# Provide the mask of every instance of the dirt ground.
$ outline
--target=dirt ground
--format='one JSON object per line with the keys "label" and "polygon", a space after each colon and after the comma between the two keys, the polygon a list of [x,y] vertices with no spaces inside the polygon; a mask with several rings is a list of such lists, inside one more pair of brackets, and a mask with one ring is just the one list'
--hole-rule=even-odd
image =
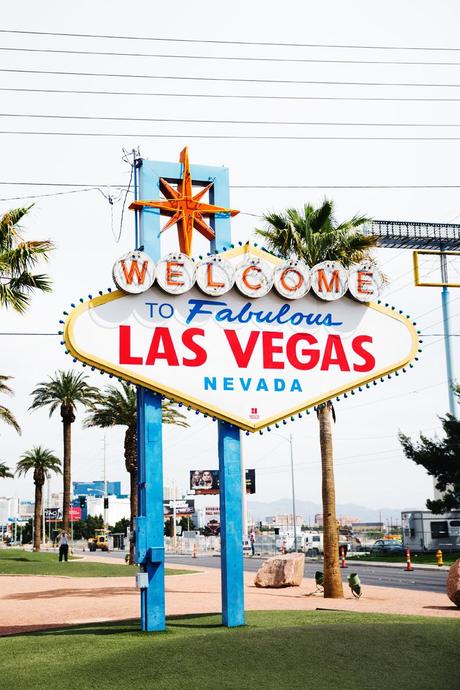
{"label": "dirt ground", "polygon": [[[0,635],[4,635],[68,625],[135,618],[140,616],[140,595],[135,586],[133,577],[77,578],[62,576],[0,576]],[[312,579],[304,579],[300,587],[277,589],[259,589],[254,586],[254,573],[246,573],[245,578],[245,609],[250,610],[310,610],[318,608],[353,611],[456,617],[460,619],[460,610],[451,603],[445,594],[392,588],[366,586],[360,600],[353,597],[349,589],[345,587],[345,598],[341,600],[326,600],[319,594],[313,594],[316,585]],[[166,615],[198,613],[215,613],[221,611],[219,570],[187,566],[194,574],[166,576]],[[168,568],[181,567],[168,564]]]}

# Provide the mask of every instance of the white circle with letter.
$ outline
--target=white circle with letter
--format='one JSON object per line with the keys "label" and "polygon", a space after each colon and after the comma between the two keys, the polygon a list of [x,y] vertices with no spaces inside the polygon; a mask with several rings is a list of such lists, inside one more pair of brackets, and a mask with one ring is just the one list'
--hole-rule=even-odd
{"label": "white circle with letter", "polygon": [[274,274],[274,287],[281,296],[288,299],[297,299],[302,297],[309,291],[311,283],[310,271],[307,265],[299,260],[293,259],[285,262],[276,268]]}
{"label": "white circle with letter", "polygon": [[235,271],[235,282],[237,287],[242,294],[249,297],[254,298],[265,296],[270,290],[273,284],[273,272],[258,258],[253,257],[239,264]]}
{"label": "white circle with letter", "polygon": [[185,254],[180,252],[173,252],[160,259],[156,268],[156,279],[159,286],[165,291],[171,294],[183,294],[192,288],[195,282],[195,265],[191,258]]}
{"label": "white circle with letter", "polygon": [[379,297],[384,283],[384,276],[371,261],[366,261],[353,266],[349,269],[348,278],[348,288],[353,297],[362,302],[369,302]]}
{"label": "white circle with letter", "polygon": [[119,289],[127,293],[134,294],[139,294],[149,289],[153,284],[155,277],[155,264],[148,254],[138,250],[134,250],[119,258],[114,264],[112,272],[114,282]]}
{"label": "white circle with letter", "polygon": [[226,293],[233,287],[234,281],[234,272],[233,268],[229,262],[219,255],[213,255],[198,263],[196,267],[196,281],[199,288],[206,294],[214,296],[218,296]]}
{"label": "white circle with letter", "polygon": [[328,301],[336,300],[342,297],[346,292],[348,285],[348,274],[342,264],[336,261],[324,261],[314,266],[311,270],[311,286],[316,295],[322,299]]}

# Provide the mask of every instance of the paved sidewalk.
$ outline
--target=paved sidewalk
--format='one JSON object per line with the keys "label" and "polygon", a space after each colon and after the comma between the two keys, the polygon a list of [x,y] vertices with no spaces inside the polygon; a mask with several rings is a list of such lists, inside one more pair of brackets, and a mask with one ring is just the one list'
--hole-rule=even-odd
{"label": "paved sidewalk", "polygon": [[[140,614],[140,598],[132,577],[74,578],[63,576],[1,576],[0,611],[0,635],[4,635],[76,624],[137,618]],[[254,573],[245,573],[245,605],[247,610],[310,610],[318,608],[329,608],[337,610],[455,617],[460,618],[460,610],[453,606],[445,594],[369,586],[365,587],[362,599],[353,598],[347,587],[343,600],[325,600],[321,595],[313,594],[316,585],[312,579],[304,579],[301,587],[280,589],[259,589],[254,586]],[[186,566],[190,570],[195,570],[194,574],[170,576],[166,578],[166,607],[167,615],[220,612],[220,570]],[[171,568],[182,567],[168,564]]]}

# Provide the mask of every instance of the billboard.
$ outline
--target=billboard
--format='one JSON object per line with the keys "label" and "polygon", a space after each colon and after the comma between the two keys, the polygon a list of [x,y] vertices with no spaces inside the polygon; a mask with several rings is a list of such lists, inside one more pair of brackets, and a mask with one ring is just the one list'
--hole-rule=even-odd
{"label": "billboard", "polygon": [[175,499],[177,500],[163,501],[164,518],[172,518],[174,515],[174,506],[176,510],[176,518],[186,517],[190,517],[194,514],[195,510],[195,504],[194,500],[187,499],[185,500],[179,500]]}
{"label": "billboard", "polygon": [[310,268],[300,262],[285,262],[248,244],[195,263],[191,258],[179,252],[166,255],[155,266],[148,255],[139,256],[133,252],[118,261],[117,283],[124,289],[99,296],[75,308],[65,322],[64,341],[69,353],[83,362],[136,384],[153,389],[171,399],[253,432],[401,369],[415,357],[418,349],[418,335],[411,322],[396,310],[367,301],[379,295],[380,275],[373,267],[363,265],[353,266],[347,271],[337,262],[326,262]]}
{"label": "billboard", "polygon": [[[194,491],[195,495],[211,495],[219,493],[219,470],[190,470],[190,490]],[[246,472],[246,494],[255,494],[255,469],[248,469]]]}
{"label": "billboard", "polygon": [[[48,521],[62,521],[63,517],[62,508],[48,508],[44,510],[45,520]],[[81,519],[82,511],[80,507],[71,506],[69,512],[69,519],[72,521],[80,521]]]}

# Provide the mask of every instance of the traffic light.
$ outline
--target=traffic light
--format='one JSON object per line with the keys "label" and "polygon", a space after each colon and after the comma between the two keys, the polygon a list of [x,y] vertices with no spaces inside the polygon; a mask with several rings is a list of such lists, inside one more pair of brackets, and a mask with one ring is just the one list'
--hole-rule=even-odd
{"label": "traffic light", "polygon": [[109,508],[109,499],[108,497],[104,497],[104,510]]}
{"label": "traffic light", "polygon": [[81,509],[82,509],[86,508],[87,502],[86,496],[79,496],[79,505]]}

